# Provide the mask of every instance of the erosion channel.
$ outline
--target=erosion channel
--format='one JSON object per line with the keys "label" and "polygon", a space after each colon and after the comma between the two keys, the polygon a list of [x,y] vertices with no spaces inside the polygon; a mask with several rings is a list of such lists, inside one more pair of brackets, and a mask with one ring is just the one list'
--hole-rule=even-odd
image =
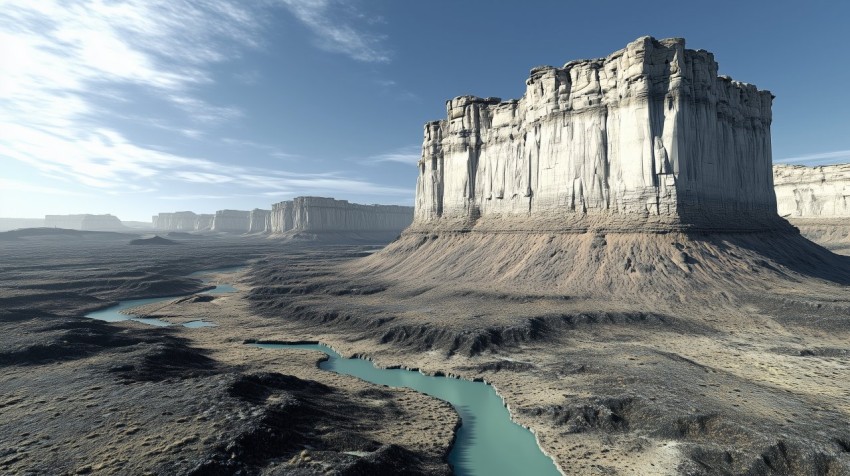
{"label": "erosion channel", "polygon": [[[462,425],[458,430],[449,458],[456,474],[463,476],[487,475],[491,476],[525,474],[546,475],[560,475],[552,460],[542,452],[530,431],[512,421],[509,412],[493,387],[484,382],[425,375],[416,371],[401,369],[379,369],[367,360],[355,358],[344,358],[329,347],[319,344],[252,344],[263,349],[303,349],[323,352],[329,357],[318,365],[323,370],[354,376],[372,383],[396,387],[407,387],[450,403],[462,418]],[[174,297],[165,297],[125,301],[107,309],[90,313],[86,317],[108,321],[132,320],[155,326],[167,326],[172,324],[157,319],[136,317],[123,313],[137,306],[169,302]],[[220,285],[205,293],[217,293],[231,291],[232,287],[228,285]],[[187,327],[201,327],[188,322]]]}

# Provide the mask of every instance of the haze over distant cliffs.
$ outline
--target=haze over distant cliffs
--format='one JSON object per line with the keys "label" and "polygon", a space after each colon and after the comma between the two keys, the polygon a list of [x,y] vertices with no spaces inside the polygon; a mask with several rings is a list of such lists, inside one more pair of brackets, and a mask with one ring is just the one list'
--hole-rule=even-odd
{"label": "haze over distant cliffs", "polygon": [[164,212],[152,217],[153,228],[157,230],[174,231],[207,231],[211,229],[214,215],[208,214],[196,214],[190,211],[181,211],[172,213]]}
{"label": "haze over distant cliffs", "polygon": [[778,211],[781,216],[793,218],[850,218],[850,164],[809,167],[800,165],[774,165],[774,181],[777,199]]}
{"label": "haze over distant cliffs", "polygon": [[154,229],[166,231],[206,231],[250,234],[269,233],[279,234],[354,233],[364,234],[373,233],[394,237],[410,224],[413,218],[413,207],[389,205],[368,205],[354,204],[347,201],[320,197],[297,197],[292,200],[273,204],[271,210],[263,209],[255,209],[250,211],[234,210],[218,210],[215,215],[200,215],[189,211],[168,213],[160,213],[152,218]]}
{"label": "haze over distant cliffs", "polygon": [[117,217],[109,214],[98,215],[86,214],[75,214],[73,215],[46,215],[44,221],[44,226],[51,228],[58,228],[88,231],[126,231],[127,229]]}
{"label": "haze over distant cliffs", "polygon": [[297,197],[292,200],[273,204],[271,216],[271,232],[282,233],[291,231],[306,232],[346,232],[350,231],[375,232],[400,232],[410,224],[413,218],[413,208],[393,205],[368,205],[354,204],[347,201],[321,197]]}
{"label": "haze over distant cliffs", "polygon": [[416,197],[416,224],[422,227],[451,226],[453,220],[465,228],[480,218],[545,218],[552,227],[567,229],[593,227],[635,229],[644,226],[717,229],[773,228],[776,204],[772,188],[770,131],[772,94],[717,74],[718,67],[711,52],[686,49],[683,38],[659,40],[645,36],[603,59],[571,61],[562,68],[543,66],[532,69],[525,95],[518,100],[464,96],[447,101],[447,119],[426,124]]}
{"label": "haze over distant cliffs", "polygon": [[798,228],[807,238],[836,250],[850,250],[850,164],[811,167],[796,165],[774,165],[774,180],[779,214],[787,219]]}

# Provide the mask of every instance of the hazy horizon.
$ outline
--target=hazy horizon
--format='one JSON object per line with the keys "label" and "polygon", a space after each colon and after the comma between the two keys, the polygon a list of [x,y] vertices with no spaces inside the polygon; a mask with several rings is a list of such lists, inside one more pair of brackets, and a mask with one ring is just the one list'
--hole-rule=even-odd
{"label": "hazy horizon", "polygon": [[0,36],[5,48],[0,60],[0,218],[40,218],[47,214],[108,213],[128,221],[147,221],[158,212],[185,210],[208,214],[220,209],[270,208],[270,204],[302,195],[328,196],[356,202],[412,205],[423,123],[445,117],[445,100],[464,94],[518,98],[523,94],[528,71],[539,64],[562,65],[570,60],[605,56],[640,36],[685,37],[689,48],[713,51],[723,74],[774,92],[773,163],[824,164],[850,162],[849,94],[838,79],[850,72],[843,49],[850,37],[844,22],[850,15],[850,5],[715,2],[708,11],[692,4],[664,10],[613,4],[515,4],[318,0],[266,0],[247,4],[233,0],[209,2],[136,0],[117,3],[8,0],[0,11]]}

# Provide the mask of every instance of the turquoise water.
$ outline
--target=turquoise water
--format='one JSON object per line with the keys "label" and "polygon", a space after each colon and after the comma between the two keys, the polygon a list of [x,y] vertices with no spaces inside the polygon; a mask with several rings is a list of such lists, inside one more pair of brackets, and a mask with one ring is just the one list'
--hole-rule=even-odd
{"label": "turquoise water", "polygon": [[328,355],[329,359],[320,363],[320,368],[342,374],[354,376],[373,383],[395,387],[407,387],[448,402],[452,405],[462,418],[462,425],[458,431],[456,440],[448,459],[458,476],[506,476],[527,475],[542,476],[559,474],[552,460],[542,453],[532,433],[512,421],[508,411],[492,386],[479,382],[442,377],[428,376],[415,371],[396,369],[378,369],[369,361],[361,359],[345,359],[328,347],[320,344],[252,344],[263,349],[300,349],[320,351]]}
{"label": "turquoise water", "polygon": [[183,326],[186,327],[191,328],[212,327],[216,327],[216,324],[215,324],[211,322],[200,320],[195,320],[197,321],[192,321],[184,323]]}
{"label": "turquoise water", "polygon": [[[153,318],[143,318],[121,313],[120,311],[139,306],[160,302],[165,302],[177,296],[151,298],[123,301],[112,307],[90,313],[84,317],[110,322],[116,322],[130,320],[150,325],[163,327],[172,325],[171,323],[161,320]],[[235,292],[236,290],[231,284],[220,284],[211,289],[203,292],[200,294],[221,294]],[[191,328],[210,327],[215,326],[215,324],[207,321],[192,321],[182,324],[185,327]],[[224,268],[217,270],[210,270],[193,273],[189,276],[200,276],[232,269],[239,269],[239,267],[234,268]]]}
{"label": "turquoise water", "polygon": [[157,319],[151,318],[144,318],[136,317],[131,315],[123,314],[120,311],[134,307],[165,301],[170,298],[149,298],[124,301],[112,307],[89,313],[84,317],[110,322],[115,322],[131,320],[150,325],[163,327],[171,325],[171,323]]}
{"label": "turquoise water", "polygon": [[202,294],[219,294],[236,292],[237,291],[235,287],[229,284],[219,284],[213,289],[202,292]]}

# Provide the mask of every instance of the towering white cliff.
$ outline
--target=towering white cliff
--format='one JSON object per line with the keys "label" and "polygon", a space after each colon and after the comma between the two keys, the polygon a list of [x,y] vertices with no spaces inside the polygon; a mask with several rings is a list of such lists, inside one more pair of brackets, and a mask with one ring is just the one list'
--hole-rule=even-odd
{"label": "towering white cliff", "polygon": [[189,211],[180,211],[171,213],[164,212],[152,217],[153,228],[157,230],[178,231],[192,231],[196,230],[197,215],[193,212]]}
{"label": "towering white cliff", "polygon": [[227,232],[244,233],[248,232],[250,224],[250,212],[238,210],[218,210],[215,215],[212,225],[212,231]]}
{"label": "towering white cliff", "polygon": [[823,219],[840,218],[846,218],[846,224],[850,226],[850,164],[810,167],[798,165],[775,165],[773,169],[775,190],[779,215],[790,218],[819,218]]}
{"label": "towering white cliff", "polygon": [[214,214],[198,214],[196,219],[195,226],[195,231],[211,231],[212,227],[215,216]]}
{"label": "towering white cliff", "polygon": [[270,220],[271,224],[271,231],[274,233],[282,233],[294,229],[294,201],[290,200],[291,201],[284,201],[272,204],[272,207]]}
{"label": "towering white cliff", "polygon": [[297,197],[291,201],[280,202],[273,205],[270,222],[272,231],[278,233],[290,231],[315,232],[399,232],[409,225],[413,218],[413,208],[393,205],[370,205],[352,204],[345,200],[336,200],[332,198],[314,197]]}
{"label": "towering white cliff", "polygon": [[525,95],[517,101],[463,96],[447,102],[447,119],[426,124],[416,192],[414,228],[468,228],[480,221],[501,228],[525,220],[556,229],[644,229],[652,227],[694,229],[758,229],[776,226],[776,203],[772,184],[770,131],[772,94],[717,74],[718,65],[709,51],[686,49],[684,40],[642,37],[606,58],[568,62],[563,68],[545,66],[532,69]]}
{"label": "towering white cliff", "polygon": [[211,230],[213,220],[215,215],[209,214],[196,214],[190,211],[182,211],[178,212],[164,212],[152,217],[153,228],[157,230],[168,231],[180,231],[184,232],[197,231],[207,231]]}
{"label": "towering white cliff", "polygon": [[248,232],[253,233],[262,233],[271,231],[271,210],[258,209],[250,210],[249,219],[249,227]]}
{"label": "towering white cliff", "polygon": [[71,215],[45,215],[44,227],[71,229],[89,231],[126,231],[127,229],[121,222],[118,217],[108,214],[97,215],[87,214],[75,214]]}

